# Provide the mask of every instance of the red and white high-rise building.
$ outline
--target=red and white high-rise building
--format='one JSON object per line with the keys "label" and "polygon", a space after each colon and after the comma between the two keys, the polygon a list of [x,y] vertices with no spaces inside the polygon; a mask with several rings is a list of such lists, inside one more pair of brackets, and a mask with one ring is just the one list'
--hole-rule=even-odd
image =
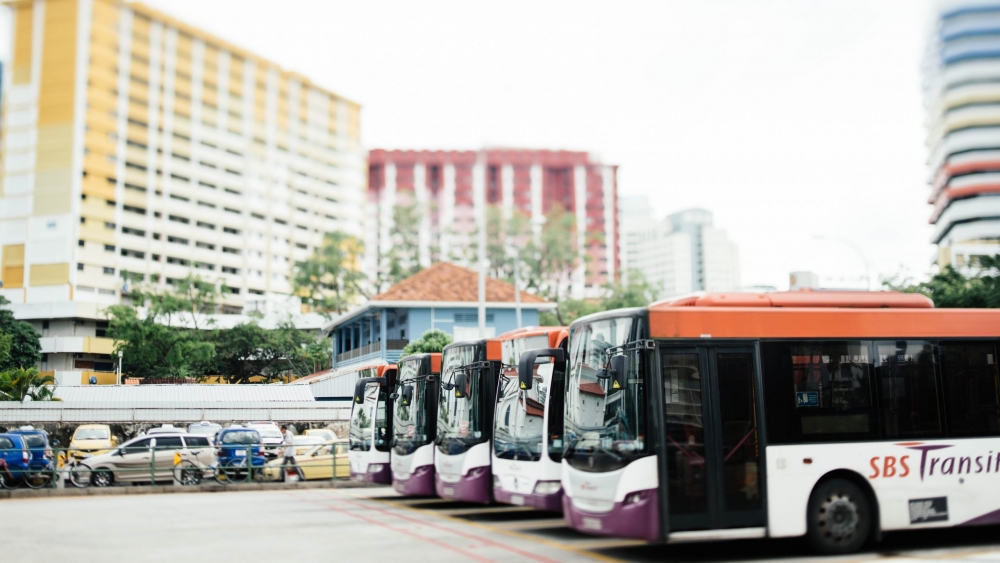
{"label": "red and white high-rise building", "polygon": [[575,216],[575,245],[582,257],[572,277],[572,295],[579,296],[592,294],[602,285],[616,278],[620,268],[617,202],[617,166],[604,164],[591,153],[573,151],[490,148],[477,151],[427,151],[374,149],[369,154],[368,208],[366,215],[366,269],[375,273],[392,246],[393,210],[400,206],[416,205],[419,219],[419,263],[426,268],[436,255],[448,259],[457,255],[469,256],[475,253],[462,252],[476,241],[470,238],[484,220],[486,206],[497,205],[508,217],[516,210],[529,217],[536,234],[540,230],[546,216],[556,204]]}

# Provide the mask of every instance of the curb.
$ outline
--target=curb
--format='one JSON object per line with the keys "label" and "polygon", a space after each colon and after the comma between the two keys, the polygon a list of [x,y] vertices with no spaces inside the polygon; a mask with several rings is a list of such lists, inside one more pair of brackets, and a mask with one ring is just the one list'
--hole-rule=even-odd
{"label": "curb", "polygon": [[237,485],[202,484],[195,486],[158,485],[150,486],[119,486],[96,488],[30,489],[0,490],[0,499],[31,499],[57,497],[103,496],[195,493],[210,493],[260,491],[327,489],[383,487],[383,485],[344,480],[333,482],[327,481],[317,482],[281,483],[252,483]]}

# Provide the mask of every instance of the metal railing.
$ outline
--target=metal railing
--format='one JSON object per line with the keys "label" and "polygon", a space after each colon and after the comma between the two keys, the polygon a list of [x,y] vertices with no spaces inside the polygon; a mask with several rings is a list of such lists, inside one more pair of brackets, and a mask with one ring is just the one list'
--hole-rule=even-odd
{"label": "metal railing", "polygon": [[[342,362],[382,351],[382,341],[378,341],[338,354],[337,355],[337,363]],[[391,351],[402,350],[410,342],[407,340],[394,339],[385,341],[385,350]]]}
{"label": "metal railing", "polygon": [[[0,449],[0,489],[29,488],[33,489],[75,487],[79,488],[172,483],[181,486],[194,486],[210,480],[223,485],[288,481],[291,473],[295,473],[299,480],[350,480],[350,473],[346,441],[319,445],[318,455],[306,456],[315,446],[290,446],[306,451],[295,456],[295,464],[286,464],[284,455],[267,456],[260,445],[165,446],[133,448],[127,446],[87,453],[72,448],[24,449]],[[330,453],[320,453],[328,447]]]}

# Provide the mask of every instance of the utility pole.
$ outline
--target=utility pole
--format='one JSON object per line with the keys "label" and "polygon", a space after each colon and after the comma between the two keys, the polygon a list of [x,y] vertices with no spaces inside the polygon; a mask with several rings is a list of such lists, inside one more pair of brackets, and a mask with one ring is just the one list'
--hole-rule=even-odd
{"label": "utility pole", "polygon": [[478,206],[476,216],[478,228],[477,245],[478,281],[478,324],[480,338],[486,339],[486,297],[485,293],[486,279],[486,228],[485,181],[485,168],[482,161],[482,153],[480,153],[480,161],[473,167],[473,189],[475,202]]}
{"label": "utility pole", "polygon": [[122,371],[122,365],[123,351],[119,349],[118,354],[118,372],[116,380],[117,381],[117,385],[121,385]]}

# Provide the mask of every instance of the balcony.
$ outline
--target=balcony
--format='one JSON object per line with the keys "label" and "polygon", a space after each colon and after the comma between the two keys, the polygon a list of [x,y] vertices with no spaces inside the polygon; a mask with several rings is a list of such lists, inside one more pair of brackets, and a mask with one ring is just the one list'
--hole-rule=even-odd
{"label": "balcony", "polygon": [[392,364],[401,357],[403,348],[408,344],[409,340],[388,340],[383,352],[382,342],[374,342],[337,355],[335,365],[339,367],[371,361],[378,360],[384,360]]}

